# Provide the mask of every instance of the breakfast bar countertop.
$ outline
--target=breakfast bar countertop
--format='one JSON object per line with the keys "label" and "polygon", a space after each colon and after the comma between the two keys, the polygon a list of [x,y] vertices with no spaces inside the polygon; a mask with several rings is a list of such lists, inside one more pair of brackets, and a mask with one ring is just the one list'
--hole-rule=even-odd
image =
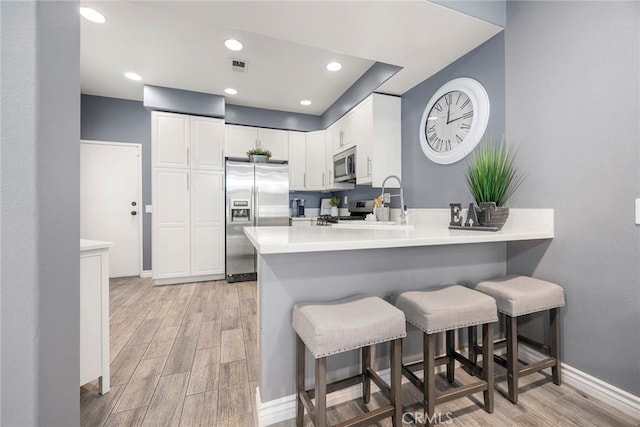
{"label": "breakfast bar countertop", "polygon": [[550,239],[554,237],[554,209],[511,209],[509,218],[502,230],[495,232],[488,231],[450,230],[448,226],[450,219],[448,209],[416,209],[409,212],[408,221],[415,227],[411,230],[361,229],[322,227],[245,227],[244,232],[260,254],[273,254],[315,252],[420,246],[451,245],[525,240]]}

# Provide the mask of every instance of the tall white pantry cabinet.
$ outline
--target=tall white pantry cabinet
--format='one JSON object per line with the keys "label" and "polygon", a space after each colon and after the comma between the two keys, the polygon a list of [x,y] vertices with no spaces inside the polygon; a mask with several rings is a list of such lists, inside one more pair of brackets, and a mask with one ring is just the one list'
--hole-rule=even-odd
{"label": "tall white pantry cabinet", "polygon": [[224,120],[161,112],[152,112],[152,217],[153,277],[157,285],[209,280],[223,279],[225,271],[224,165],[225,129]]}

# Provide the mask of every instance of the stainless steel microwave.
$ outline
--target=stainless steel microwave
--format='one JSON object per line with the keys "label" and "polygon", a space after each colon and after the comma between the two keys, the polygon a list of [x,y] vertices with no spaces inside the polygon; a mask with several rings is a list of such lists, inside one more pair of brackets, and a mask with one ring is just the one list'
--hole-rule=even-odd
{"label": "stainless steel microwave", "polygon": [[334,182],[355,182],[356,178],[356,148],[354,147],[338,154],[334,155],[333,161],[334,163],[333,167],[334,173]]}

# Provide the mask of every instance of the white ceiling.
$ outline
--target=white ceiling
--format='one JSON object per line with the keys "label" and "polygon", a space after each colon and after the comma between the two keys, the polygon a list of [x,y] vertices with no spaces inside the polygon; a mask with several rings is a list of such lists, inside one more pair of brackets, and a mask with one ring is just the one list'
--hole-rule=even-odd
{"label": "white ceiling", "polygon": [[[238,89],[238,95],[227,97],[227,103],[287,111],[321,114],[377,60],[404,68],[378,89],[383,92],[400,95],[501,31],[500,27],[422,0],[400,1],[220,1],[198,2],[176,1],[149,2],[115,1],[82,3],[101,11],[107,18],[106,24],[97,24],[81,19],[81,69],[82,93],[142,101],[144,83],[223,95],[226,87]],[[248,72],[242,75],[231,70],[231,58],[238,58],[248,61]],[[222,43],[229,37],[242,41],[245,47],[241,52],[228,51]],[[122,75],[128,71],[134,71],[143,76],[143,82],[132,82]],[[338,72],[328,72],[325,67],[331,61],[342,62],[343,68]],[[304,98],[314,102],[306,108],[298,103]]]}

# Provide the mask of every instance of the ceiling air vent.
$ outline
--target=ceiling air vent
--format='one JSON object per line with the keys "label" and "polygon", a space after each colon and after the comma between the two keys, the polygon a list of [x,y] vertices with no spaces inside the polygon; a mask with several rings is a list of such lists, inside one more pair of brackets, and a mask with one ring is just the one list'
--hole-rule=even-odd
{"label": "ceiling air vent", "polygon": [[242,73],[246,73],[248,68],[248,64],[246,61],[238,59],[232,59],[232,69],[233,71]]}

